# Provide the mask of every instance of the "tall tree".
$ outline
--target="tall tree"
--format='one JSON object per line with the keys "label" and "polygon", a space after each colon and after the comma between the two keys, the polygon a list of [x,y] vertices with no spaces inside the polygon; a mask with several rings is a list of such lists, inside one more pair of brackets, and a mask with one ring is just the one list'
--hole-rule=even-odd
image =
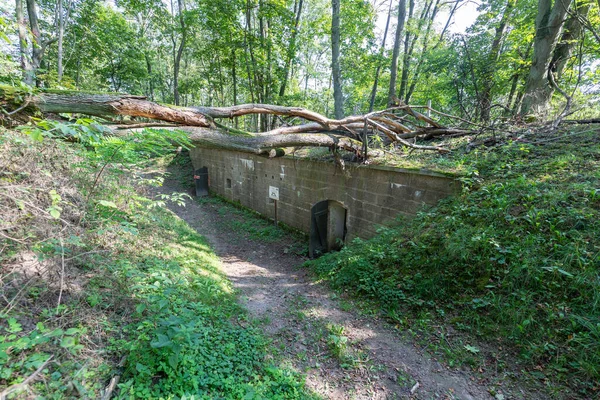
{"label": "tall tree", "polygon": [[18,25],[19,46],[20,60],[20,64],[24,74],[24,79],[26,82],[31,84],[33,81],[32,77],[26,76],[31,69],[28,51],[27,32],[27,28],[24,15],[23,4],[23,0],[16,0],[16,21]]}
{"label": "tall tree", "polygon": [[186,44],[187,34],[187,29],[184,17],[185,4],[183,0],[177,0],[178,10],[178,16],[181,32],[181,36],[178,47],[176,44],[175,33],[172,33],[173,53],[174,64],[173,67],[173,92],[175,105],[180,105],[179,78],[182,55]]}
{"label": "tall tree", "polygon": [[[411,78],[411,83],[404,99],[405,103],[409,103],[418,82],[420,72],[427,55],[430,42],[430,34],[436,17],[438,13],[441,1],[440,0],[436,0],[431,14],[425,13],[425,19],[423,23],[426,24],[426,28],[422,35],[422,40],[421,51],[417,59],[417,63]],[[440,36],[440,43],[451,18],[454,16],[450,13],[446,27]],[[418,34],[415,37],[415,43],[418,38]]]}
{"label": "tall tree", "polygon": [[502,41],[505,35],[505,30],[509,19],[516,4],[516,0],[508,0],[504,9],[502,16],[495,29],[495,32],[491,47],[487,57],[487,61],[484,66],[484,70],[482,76],[482,85],[480,102],[481,110],[480,119],[487,123],[490,119],[490,114],[492,94],[494,79],[494,75],[496,71],[496,67],[500,53]]}
{"label": "tall tree", "polygon": [[[399,98],[403,98],[406,90],[408,86],[408,77],[410,62],[410,57],[412,56],[411,43],[411,37],[412,37],[410,29],[406,29],[404,44],[403,65],[402,69],[401,82],[399,94]],[[409,23],[410,24],[413,20],[413,15],[415,8],[415,0],[409,0],[409,5],[407,25],[410,27]]]}
{"label": "tall tree", "polygon": [[523,115],[531,113],[544,115],[547,111],[554,89],[548,82],[547,77],[552,57],[565,21],[565,17],[570,7],[572,0],[538,0],[538,12],[535,23],[536,34],[534,39],[533,58],[528,77],[525,86],[524,96],[521,107],[520,114]]}
{"label": "tall tree", "polygon": [[39,23],[37,5],[35,0],[26,0],[27,10],[32,40],[31,53],[30,62],[26,63],[26,67],[24,81],[28,84],[32,85],[35,81],[37,72],[41,65],[46,49],[50,44],[54,43],[57,39],[56,37],[51,37],[47,39],[43,38]]}
{"label": "tall tree", "polygon": [[374,108],[374,105],[377,92],[379,78],[380,72],[382,65],[382,60],[385,50],[386,41],[392,12],[393,0],[389,0],[389,6],[388,13],[386,23],[379,54],[380,59],[378,61],[375,73],[374,81],[371,93],[369,105],[369,112],[372,112]]}
{"label": "tall tree", "polygon": [[555,74],[557,79],[560,78],[565,67],[571,56],[581,34],[583,27],[582,21],[586,21],[590,6],[590,2],[585,1],[577,1],[573,10],[569,12],[569,16],[564,25],[561,37],[554,51],[550,65],[551,71]]}
{"label": "tall tree", "polygon": [[394,43],[392,59],[391,66],[391,73],[389,89],[388,96],[388,104],[393,104],[395,100],[396,96],[396,84],[398,69],[398,61],[400,50],[402,29],[403,31],[406,15],[406,0],[399,0],[398,5],[398,17]]}
{"label": "tall tree", "polygon": [[284,96],[286,89],[291,66],[296,56],[296,45],[303,5],[303,0],[296,0],[294,8],[295,13],[294,24],[292,31],[290,42],[288,48],[287,56],[283,74],[283,80],[280,87],[279,94],[280,99]]}
{"label": "tall tree", "polygon": [[331,34],[332,56],[332,73],[334,97],[334,113],[336,118],[339,119],[343,118],[344,113],[343,106],[343,100],[340,65],[340,0],[332,0],[332,17]]}

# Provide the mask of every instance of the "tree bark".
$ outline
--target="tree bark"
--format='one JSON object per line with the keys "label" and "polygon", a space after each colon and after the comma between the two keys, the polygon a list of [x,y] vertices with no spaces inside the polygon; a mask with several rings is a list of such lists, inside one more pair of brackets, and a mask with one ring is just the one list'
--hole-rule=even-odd
{"label": "tree bark", "polygon": [[20,64],[24,75],[23,76],[24,82],[30,85],[33,83],[33,77],[30,73],[31,69],[28,52],[27,33],[27,27],[25,21],[23,7],[23,0],[16,0],[16,21],[18,25],[19,46],[20,56]]}
{"label": "tree bark", "polygon": [[188,133],[191,142],[198,146],[231,150],[252,153],[262,155],[269,155],[270,150],[278,148],[308,146],[311,147],[326,147],[349,151],[360,155],[362,144],[355,140],[339,135],[328,133],[288,134],[248,137],[231,135],[215,129],[200,128],[194,127],[177,128]]}
{"label": "tree bark", "polygon": [[31,33],[33,39],[32,48],[31,60],[29,65],[30,69],[25,72],[26,77],[25,82],[29,84],[33,84],[36,78],[36,74],[42,62],[46,48],[50,44],[55,42],[58,38],[52,38],[47,40],[43,40],[39,24],[36,4],[35,0],[26,0],[29,22]]}
{"label": "tree bark", "polygon": [[57,78],[59,83],[62,79],[63,73],[63,49],[64,27],[65,21],[63,11],[63,0],[57,0],[58,4],[58,19],[57,23],[58,27],[58,36],[57,41],[58,39],[57,46],[58,46],[57,53]]}
{"label": "tree bark", "polygon": [[398,59],[400,50],[402,29],[403,31],[406,15],[406,0],[399,0],[398,5],[398,13],[397,26],[395,36],[392,59],[391,66],[391,71],[390,84],[388,94],[388,105],[394,104],[397,97],[396,94],[396,84],[398,69]]}
{"label": "tree bark", "polygon": [[570,13],[568,18],[565,23],[561,37],[554,51],[550,66],[551,69],[557,79],[560,79],[563,71],[567,63],[571,57],[575,46],[580,36],[583,29],[582,21],[586,20],[590,5],[591,4],[583,2],[577,2],[574,10]]}
{"label": "tree bark", "polygon": [[570,6],[572,0],[552,0],[538,0],[538,12],[535,23],[536,33],[534,40],[534,47],[533,58],[528,77],[525,85],[524,96],[519,114],[523,115],[532,113],[545,116],[554,90],[547,80],[547,73],[550,66],[551,59],[564,23],[566,15]]}
{"label": "tree bark", "polygon": [[342,119],[344,114],[343,105],[343,97],[341,79],[340,63],[339,59],[340,55],[340,0],[332,0],[332,23],[331,32],[332,54],[332,74],[334,98],[334,109],[335,119]]}
{"label": "tree bark", "polygon": [[205,115],[192,108],[173,108],[148,101],[143,96],[121,95],[94,95],[82,93],[66,94],[43,93],[34,97],[32,103],[41,111],[45,113],[78,113],[104,117],[108,115],[120,115],[149,118],[187,125],[206,127],[214,126]]}

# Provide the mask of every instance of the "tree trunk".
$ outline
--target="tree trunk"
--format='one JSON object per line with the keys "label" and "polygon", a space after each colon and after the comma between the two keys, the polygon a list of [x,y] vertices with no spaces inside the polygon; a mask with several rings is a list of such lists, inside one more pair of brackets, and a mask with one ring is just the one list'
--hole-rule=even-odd
{"label": "tree trunk", "polygon": [[[419,75],[427,53],[429,42],[429,36],[436,16],[439,10],[440,0],[436,0],[431,16],[425,15],[428,20],[426,29],[423,35],[423,43],[421,52],[416,66],[415,71],[411,79],[412,81],[406,94],[403,101],[407,104],[409,103],[418,82]],[[443,31],[441,35],[443,38]],[[450,19],[453,16],[449,16]],[[417,37],[415,37],[416,42]]]}
{"label": "tree trunk", "polygon": [[[237,74],[236,65],[237,61],[236,56],[236,51],[235,46],[232,46],[231,54],[232,76],[232,81],[233,91],[232,95],[233,105],[237,105]],[[237,118],[236,120],[236,128],[237,126]]]}
{"label": "tree trunk", "polygon": [[32,46],[32,52],[29,66],[29,70],[25,72],[26,77],[25,81],[30,85],[34,83],[36,74],[40,66],[45,48],[42,42],[41,33],[39,26],[36,5],[35,0],[26,0],[30,29],[33,40]]}
{"label": "tree trunk", "polygon": [[554,89],[548,82],[547,75],[553,53],[557,43],[568,10],[572,0],[554,0],[554,5],[551,0],[538,0],[538,12],[535,23],[536,33],[534,40],[534,47],[533,58],[528,77],[525,85],[524,96],[520,111],[521,116],[530,113],[542,115],[546,115]]}
{"label": "tree trunk", "polygon": [[58,45],[57,54],[57,77],[59,83],[62,80],[63,72],[63,48],[64,26],[63,4],[63,0],[57,0],[58,4],[58,38],[57,47]]}
{"label": "tree trunk", "polygon": [[33,83],[38,69],[40,68],[44,55],[47,46],[56,41],[56,37],[44,41],[42,37],[38,19],[37,8],[35,0],[26,0],[28,14],[31,33],[33,38],[31,59],[30,66],[30,70],[26,72],[26,81]]}
{"label": "tree trunk", "polygon": [[282,98],[285,94],[291,66],[296,56],[296,43],[297,37],[303,5],[303,0],[299,0],[295,9],[295,18],[287,54],[286,62],[283,73],[283,80],[280,87],[279,94],[279,98]]}
{"label": "tree trunk", "polygon": [[[388,14],[387,18],[381,46],[379,54],[380,59],[378,62],[375,73],[374,81],[371,93],[369,105],[369,112],[372,112],[374,108],[374,104],[377,92],[379,77],[380,72],[383,60],[387,35],[389,29],[389,25],[391,18],[391,14],[392,10],[393,0],[390,0],[389,5]],[[406,0],[399,0],[404,1]]]}
{"label": "tree trunk", "polygon": [[150,57],[147,52],[144,52],[144,55],[146,63],[148,78],[148,83],[149,97],[153,102],[154,100],[154,80],[152,67],[152,63]]}
{"label": "tree trunk", "polygon": [[[410,29],[406,29],[404,44],[403,67],[402,69],[401,82],[399,94],[399,98],[403,98],[407,88],[408,84],[408,75],[410,63],[411,36]],[[408,16],[407,23],[412,20],[415,6],[415,0],[409,0],[409,11]]]}
{"label": "tree trunk", "polygon": [[331,32],[332,54],[332,72],[333,84],[335,117],[339,119],[343,118],[344,113],[343,106],[343,99],[341,79],[340,63],[339,59],[340,55],[340,0],[332,0],[332,23]]}
{"label": "tree trunk", "polygon": [[183,0],[177,0],[179,12],[179,18],[180,26],[182,31],[181,38],[177,52],[174,59],[173,83],[174,89],[174,99],[175,105],[180,105],[180,98],[178,84],[181,60],[183,52],[185,46],[187,33],[183,14],[185,5]]}
{"label": "tree trunk", "polygon": [[481,96],[480,100],[481,112],[480,116],[482,121],[487,124],[490,119],[490,113],[492,96],[492,92],[494,81],[494,74],[496,71],[496,66],[501,50],[501,43],[503,39],[506,26],[513,9],[516,4],[516,0],[508,0],[501,19],[495,29],[495,33],[494,37],[483,73],[482,82]]}
{"label": "tree trunk", "polygon": [[33,76],[31,73],[31,67],[29,59],[28,51],[27,34],[27,27],[25,21],[23,7],[23,0],[16,0],[16,21],[18,25],[19,46],[20,56],[20,62],[21,68],[23,72],[23,76],[24,82],[29,85],[33,85]]}
{"label": "tree trunk", "polygon": [[249,137],[231,135],[215,129],[189,127],[177,128],[189,133],[189,140],[196,145],[204,147],[224,149],[264,155],[269,155],[270,150],[279,148],[309,146],[310,147],[326,147],[344,150],[359,154],[361,150],[362,144],[355,140],[335,134],[318,133],[302,134],[289,134]]}
{"label": "tree trunk", "polygon": [[398,70],[398,59],[400,50],[402,29],[403,31],[406,15],[406,0],[399,0],[398,5],[398,17],[394,43],[392,59],[391,66],[391,73],[389,90],[388,95],[388,104],[391,105],[396,102],[396,82]]}
{"label": "tree trunk", "polygon": [[560,79],[563,71],[567,63],[571,57],[575,46],[581,34],[583,27],[581,21],[586,19],[589,11],[590,4],[588,3],[577,2],[575,8],[569,16],[565,23],[561,37],[554,51],[550,66],[554,74],[556,79]]}

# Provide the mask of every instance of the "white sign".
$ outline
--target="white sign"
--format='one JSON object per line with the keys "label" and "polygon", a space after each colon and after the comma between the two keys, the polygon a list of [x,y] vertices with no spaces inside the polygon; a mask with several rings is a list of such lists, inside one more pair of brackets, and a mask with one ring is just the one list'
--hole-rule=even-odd
{"label": "white sign", "polygon": [[275,200],[279,200],[279,188],[277,187],[269,186],[269,198]]}

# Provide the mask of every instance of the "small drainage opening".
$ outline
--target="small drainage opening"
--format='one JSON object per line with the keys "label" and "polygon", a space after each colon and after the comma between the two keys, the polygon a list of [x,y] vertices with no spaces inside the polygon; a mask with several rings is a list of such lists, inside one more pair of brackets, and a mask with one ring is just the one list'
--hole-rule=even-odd
{"label": "small drainage opening", "polygon": [[226,179],[226,188],[231,188],[232,186],[232,184],[231,179],[227,178],[229,179]]}

